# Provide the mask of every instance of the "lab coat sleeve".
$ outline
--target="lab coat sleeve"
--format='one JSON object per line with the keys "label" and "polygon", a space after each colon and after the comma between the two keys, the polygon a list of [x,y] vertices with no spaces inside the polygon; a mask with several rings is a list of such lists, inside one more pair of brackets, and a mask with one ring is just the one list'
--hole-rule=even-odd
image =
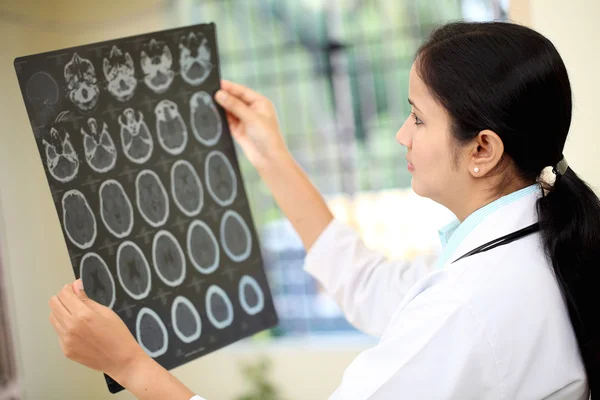
{"label": "lab coat sleeve", "polygon": [[308,251],[305,260],[305,270],[315,278],[335,301],[351,324],[362,331],[375,336],[380,336],[389,322],[392,314],[408,290],[422,277],[433,269],[433,260],[418,258],[410,262],[405,260],[388,261],[383,254],[367,247],[355,230],[337,219],[333,219]]}
{"label": "lab coat sleeve", "polygon": [[389,328],[378,345],[362,353],[353,361],[345,372],[340,385],[329,400],[450,399],[473,400],[506,398],[501,386],[493,350],[485,333],[467,306],[452,298],[439,293],[425,291],[420,294],[395,316]]}
{"label": "lab coat sleeve", "polygon": [[189,400],[207,400],[197,395],[195,396],[194,396]]}

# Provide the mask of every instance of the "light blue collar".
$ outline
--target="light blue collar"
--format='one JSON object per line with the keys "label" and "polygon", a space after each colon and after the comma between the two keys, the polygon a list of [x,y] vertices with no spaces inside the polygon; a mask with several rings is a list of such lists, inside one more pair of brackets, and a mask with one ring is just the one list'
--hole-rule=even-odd
{"label": "light blue collar", "polygon": [[436,263],[436,268],[441,268],[445,265],[449,258],[457,249],[461,243],[473,229],[487,217],[494,212],[503,206],[518,200],[530,194],[540,190],[538,183],[532,185],[509,194],[494,201],[477,210],[471,214],[461,223],[457,219],[441,228],[438,232],[442,246],[442,251]]}

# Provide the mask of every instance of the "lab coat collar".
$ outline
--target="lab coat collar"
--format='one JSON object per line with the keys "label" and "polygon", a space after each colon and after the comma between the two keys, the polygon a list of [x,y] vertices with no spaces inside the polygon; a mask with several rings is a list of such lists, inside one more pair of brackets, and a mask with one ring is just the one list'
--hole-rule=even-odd
{"label": "lab coat collar", "polygon": [[445,248],[448,242],[453,234],[460,225],[461,225],[459,219],[455,219],[449,223],[438,230],[439,238],[443,249],[444,248]]}
{"label": "lab coat collar", "polygon": [[[541,186],[537,183],[502,197],[475,211],[462,222],[455,220],[441,228],[438,232],[442,246],[442,251],[436,264],[439,269],[459,257],[462,252],[467,252],[491,240],[495,239],[527,225],[517,227],[513,226],[517,221],[513,220],[527,211],[533,215],[524,217],[530,224],[537,221],[537,216],[535,212],[535,203],[542,194]],[[486,241],[482,239],[490,236]],[[498,221],[493,223],[489,220]],[[476,235],[475,230],[479,231]],[[482,229],[486,231],[481,233]]]}

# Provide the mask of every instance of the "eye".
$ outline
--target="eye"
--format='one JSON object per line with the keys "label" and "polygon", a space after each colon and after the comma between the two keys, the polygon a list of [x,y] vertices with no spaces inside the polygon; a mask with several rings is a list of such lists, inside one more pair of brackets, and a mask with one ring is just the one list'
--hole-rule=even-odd
{"label": "eye", "polygon": [[423,121],[419,119],[415,113],[413,112],[411,112],[411,114],[415,121],[415,125],[419,125],[423,124]]}

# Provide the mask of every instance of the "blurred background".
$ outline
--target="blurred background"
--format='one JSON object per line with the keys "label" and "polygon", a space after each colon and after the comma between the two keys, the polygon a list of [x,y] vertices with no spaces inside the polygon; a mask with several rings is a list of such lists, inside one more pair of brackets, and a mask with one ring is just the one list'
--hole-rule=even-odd
{"label": "blurred background", "polygon": [[[549,37],[561,52],[571,76],[575,99],[574,121],[565,154],[574,170],[596,188],[600,187],[599,136],[600,122],[596,97],[600,90],[600,29],[600,3],[596,0],[303,0],[111,0],[16,1],[0,0],[1,62],[0,129],[0,399],[111,399],[101,375],[65,360],[48,320],[47,300],[74,277],[60,227],[15,76],[13,60],[19,56],[198,23],[216,22],[222,75],[227,79],[243,83],[268,96],[276,105],[287,144],[338,217],[359,230],[367,244],[395,259],[439,252],[437,229],[452,217],[447,210],[412,193],[403,148],[395,142],[395,133],[409,114],[407,99],[408,75],[415,50],[437,24],[453,20],[510,20],[531,26]],[[346,366],[362,350],[374,344],[375,339],[358,332],[344,320],[337,307],[302,269],[305,255],[299,239],[277,207],[267,189],[242,154],[240,162],[250,203],[261,241],[266,270],[280,320],[279,326],[175,369],[174,374],[207,399],[325,399],[334,391]],[[130,400],[128,392],[113,396]]]}

